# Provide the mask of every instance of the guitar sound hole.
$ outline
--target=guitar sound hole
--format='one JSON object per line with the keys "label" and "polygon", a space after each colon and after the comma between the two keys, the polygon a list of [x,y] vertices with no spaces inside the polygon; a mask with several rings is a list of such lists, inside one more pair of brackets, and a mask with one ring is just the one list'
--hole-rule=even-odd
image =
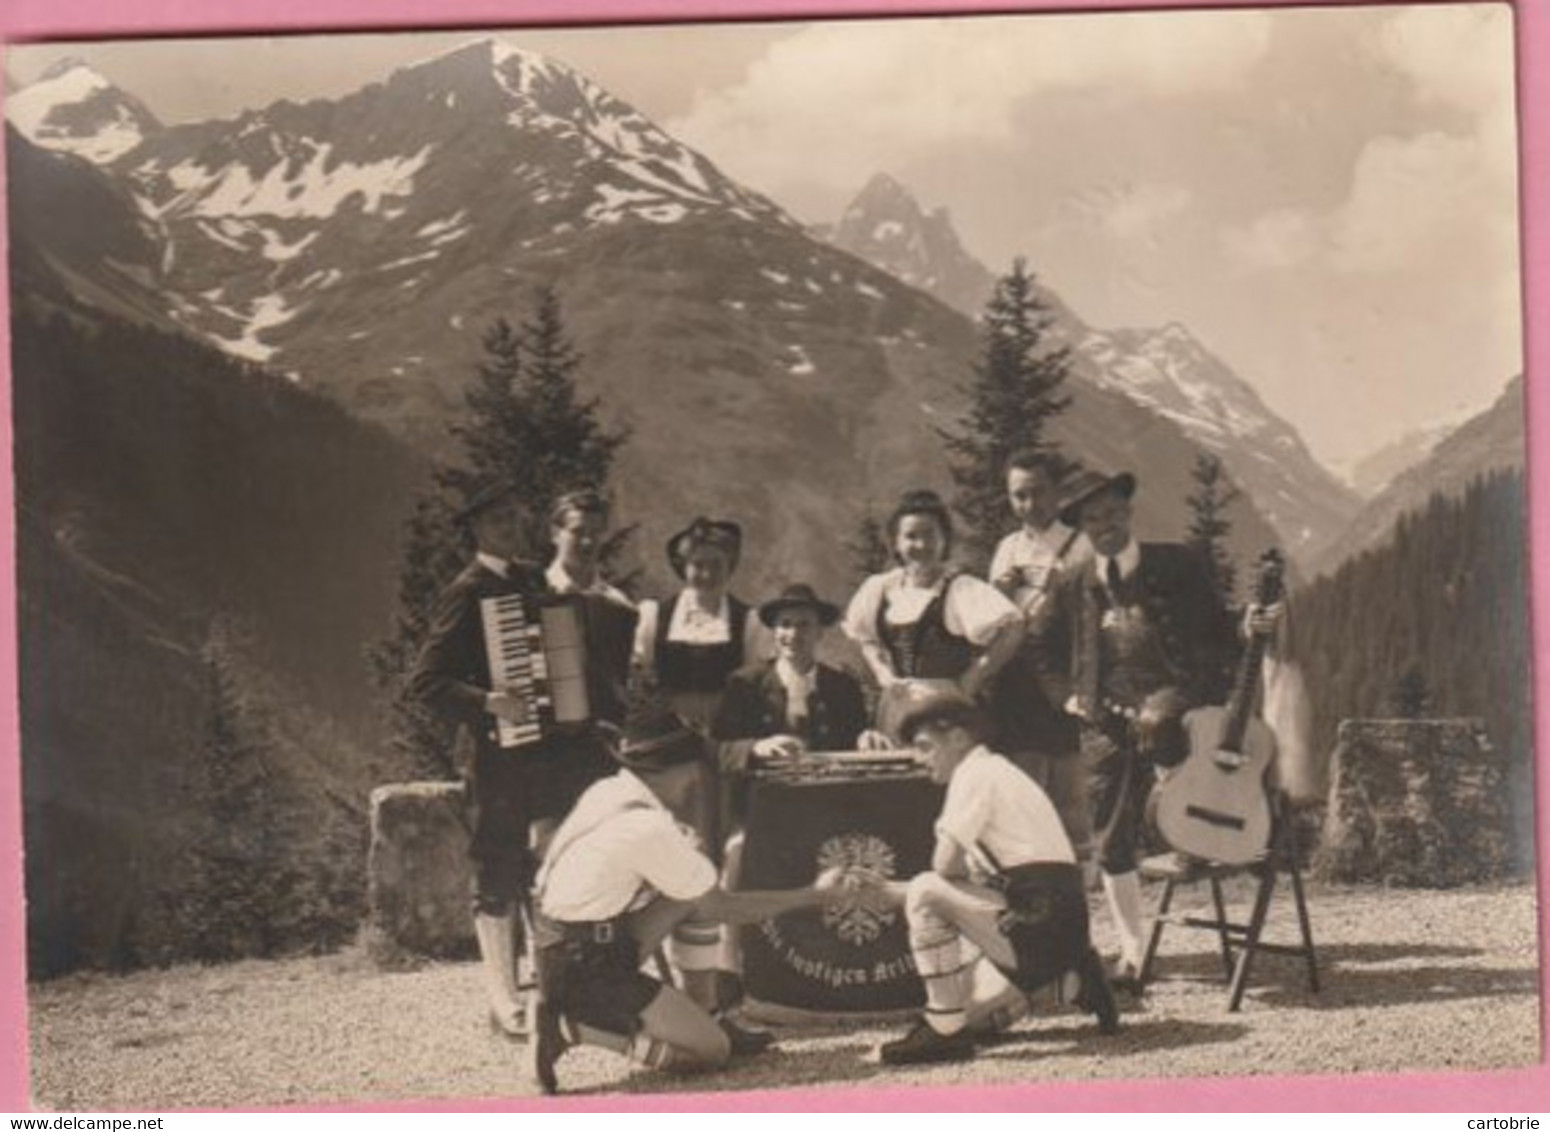
{"label": "guitar sound hole", "polygon": [[1246,828],[1246,821],[1242,818],[1201,807],[1191,805],[1186,807],[1186,815],[1209,825],[1241,831]]}

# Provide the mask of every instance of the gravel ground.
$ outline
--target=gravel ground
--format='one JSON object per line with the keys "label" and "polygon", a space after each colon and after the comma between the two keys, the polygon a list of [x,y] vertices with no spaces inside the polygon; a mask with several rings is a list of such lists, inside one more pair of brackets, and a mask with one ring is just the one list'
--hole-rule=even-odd
{"label": "gravel ground", "polygon": [[[874,1046],[893,1031],[871,1028],[783,1034],[777,1050],[709,1077],[677,1078],[639,1070],[601,1050],[571,1050],[559,1066],[566,1093],[738,1090],[801,1086],[982,1084],[1049,1080],[1497,1068],[1533,1064],[1540,1055],[1535,891],[1524,886],[1442,892],[1314,888],[1309,896],[1325,987],[1317,996],[1307,991],[1300,960],[1262,955],[1242,1012],[1229,1015],[1212,935],[1174,929],[1164,936],[1157,982],[1126,1016],[1121,1035],[1104,1040],[1089,1018],[1069,1013],[1035,1015],[970,1064],[901,1071],[876,1064]],[[520,1071],[520,1049],[489,1035],[485,1025],[477,969],[471,964],[435,964],[405,973],[381,973],[357,952],[328,957],[173,969],[121,976],[79,975],[31,988],[32,1082],[38,1108],[75,1111],[317,1105],[350,1101],[531,1096]],[[1265,938],[1291,940],[1295,922],[1278,897]],[[1103,947],[1104,916],[1095,929]]]}

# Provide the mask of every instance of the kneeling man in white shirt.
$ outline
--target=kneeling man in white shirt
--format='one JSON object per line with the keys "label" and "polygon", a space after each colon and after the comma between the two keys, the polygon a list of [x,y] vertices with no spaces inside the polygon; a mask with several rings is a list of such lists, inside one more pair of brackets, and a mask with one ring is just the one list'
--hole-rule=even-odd
{"label": "kneeling man in white shirt", "polygon": [[1090,939],[1084,886],[1073,848],[1050,799],[1030,777],[979,741],[982,725],[977,706],[954,688],[929,688],[900,716],[900,738],[915,748],[947,792],[938,822],[931,870],[889,890],[904,902],[912,952],[927,993],[926,1013],[904,1037],[884,1044],[878,1053],[885,1064],[902,1064],[972,1059],[976,1042],[973,1017],[984,1010],[965,938],[1013,985],[1029,995],[1059,981],[1063,996],[1096,1015],[1101,1033],[1118,1031],[1117,1007]]}

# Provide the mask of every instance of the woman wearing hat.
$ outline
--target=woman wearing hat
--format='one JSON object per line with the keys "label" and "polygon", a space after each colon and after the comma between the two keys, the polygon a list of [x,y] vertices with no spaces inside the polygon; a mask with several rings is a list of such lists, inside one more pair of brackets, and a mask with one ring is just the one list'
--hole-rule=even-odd
{"label": "woman wearing hat", "polygon": [[953,570],[949,563],[954,528],[947,507],[933,491],[919,490],[906,493],[887,521],[887,533],[898,567],[866,578],[849,605],[842,628],[860,647],[868,666],[883,689],[907,679],[948,679],[957,681],[965,694],[976,697],[1018,648],[1024,629],[1022,614],[1008,598],[984,580]]}
{"label": "woman wearing hat", "polygon": [[[642,601],[635,641],[635,662],[651,688],[701,739],[699,766],[680,809],[683,817],[698,834],[707,854],[719,863],[723,857],[728,800],[722,787],[715,750],[708,738],[716,708],[728,678],[756,654],[759,628],[749,606],[728,592],[728,584],[740,557],[742,531],[736,522],[700,517],[667,540],[667,560],[685,586],[666,601]],[[703,1006],[713,1006],[723,995],[721,988],[729,984],[730,951],[717,925],[691,920],[676,927],[668,952],[688,993]]]}
{"label": "woman wearing hat", "polygon": [[685,584],[678,594],[663,601],[642,601],[635,643],[635,661],[650,675],[653,686],[682,718],[702,734],[708,733],[716,705],[728,677],[755,656],[760,635],[750,607],[728,591],[740,555],[742,530],[736,522],[701,517],[671,537],[666,548],[670,566]]}

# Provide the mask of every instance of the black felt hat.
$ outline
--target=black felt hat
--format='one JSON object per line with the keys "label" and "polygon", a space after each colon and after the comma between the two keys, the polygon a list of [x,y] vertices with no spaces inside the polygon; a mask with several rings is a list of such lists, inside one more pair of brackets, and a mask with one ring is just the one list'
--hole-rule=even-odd
{"label": "black felt hat", "polygon": [[681,579],[684,575],[688,557],[696,547],[704,545],[713,546],[727,553],[729,570],[735,568],[740,554],[742,539],[742,529],[736,522],[698,517],[687,527],[671,536],[666,545],[666,552],[671,567]]}
{"label": "black felt hat", "polygon": [[811,586],[804,583],[795,583],[786,587],[779,596],[761,605],[758,610],[759,619],[767,627],[773,628],[776,619],[782,611],[792,608],[812,608],[817,614],[820,624],[827,626],[834,624],[839,618],[838,607],[819,598]]}
{"label": "black felt hat", "polygon": [[1112,490],[1128,500],[1132,497],[1137,485],[1136,477],[1130,472],[1107,474],[1084,469],[1062,484],[1060,509],[1058,515],[1061,522],[1070,527],[1076,527],[1080,522],[1080,512],[1085,503],[1100,494]]}
{"label": "black felt hat", "polygon": [[621,738],[614,751],[614,758],[627,768],[646,771],[663,769],[699,759],[704,751],[704,743],[700,736],[689,728],[680,717],[658,698],[648,698],[633,705],[623,727]]}
{"label": "black felt hat", "polygon": [[982,723],[981,709],[952,682],[919,682],[911,689],[909,701],[898,716],[895,732],[898,741],[909,744],[920,729],[932,725],[958,725],[966,727],[978,734]]}

